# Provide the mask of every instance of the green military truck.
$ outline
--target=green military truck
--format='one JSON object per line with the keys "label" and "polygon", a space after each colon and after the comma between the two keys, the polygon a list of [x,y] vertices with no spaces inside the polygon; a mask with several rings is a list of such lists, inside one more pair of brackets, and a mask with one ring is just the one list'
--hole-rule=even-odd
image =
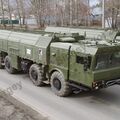
{"label": "green military truck", "polygon": [[56,95],[61,96],[67,96],[75,90],[97,90],[111,86],[116,84],[119,85],[120,83],[120,41],[119,32],[107,32],[103,35],[95,39],[91,38],[86,38],[86,32],[83,36],[76,33],[71,34],[67,33],[55,34],[46,32],[41,34],[23,33],[10,31],[0,30],[0,68],[5,68],[9,73],[13,74],[19,71],[23,71],[29,74],[31,81],[37,86],[43,86],[46,84],[50,84],[53,91]]}

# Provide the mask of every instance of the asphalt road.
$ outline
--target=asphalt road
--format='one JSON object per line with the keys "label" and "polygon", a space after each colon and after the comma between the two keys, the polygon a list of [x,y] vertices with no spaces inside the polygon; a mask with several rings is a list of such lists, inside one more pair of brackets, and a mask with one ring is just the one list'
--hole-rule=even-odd
{"label": "asphalt road", "polygon": [[[42,88],[34,86],[27,75],[22,74],[12,75],[8,74],[5,70],[0,70],[0,88],[6,90],[11,87],[12,92],[14,92],[13,96],[26,104],[31,106],[34,109],[41,113],[46,117],[47,117],[52,120],[120,120],[120,86],[116,86],[110,87],[110,88],[95,92],[83,92],[78,94],[74,94],[71,96],[67,98],[61,98],[57,96],[51,91],[50,86],[42,87]],[[22,89],[19,89],[19,86],[15,91],[15,85],[21,81],[22,87]]]}

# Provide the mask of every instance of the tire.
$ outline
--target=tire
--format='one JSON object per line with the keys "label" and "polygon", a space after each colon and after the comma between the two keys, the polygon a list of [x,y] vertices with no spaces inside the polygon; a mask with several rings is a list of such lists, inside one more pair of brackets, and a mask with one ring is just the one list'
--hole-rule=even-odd
{"label": "tire", "polygon": [[4,66],[2,64],[2,57],[0,57],[0,69],[4,69]]}
{"label": "tire", "polygon": [[41,66],[37,65],[38,64],[34,64],[30,67],[29,72],[29,74],[30,78],[35,86],[41,86],[45,85],[43,82],[44,79],[42,70]]}
{"label": "tire", "polygon": [[11,60],[12,59],[8,56],[6,56],[5,59],[4,63],[5,61],[5,68],[8,73],[12,74],[16,73],[16,69],[12,67]]}
{"label": "tire", "polygon": [[53,73],[51,77],[51,86],[52,90],[57,96],[64,97],[69,96],[72,92],[72,90],[67,81],[65,81],[64,76],[62,73],[56,71],[56,72]]}

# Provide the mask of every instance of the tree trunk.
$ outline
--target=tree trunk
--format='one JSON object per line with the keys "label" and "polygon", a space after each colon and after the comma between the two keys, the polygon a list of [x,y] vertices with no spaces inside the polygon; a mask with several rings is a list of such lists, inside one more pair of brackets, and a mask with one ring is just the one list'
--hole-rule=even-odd
{"label": "tree trunk", "polygon": [[22,18],[20,13],[20,9],[19,6],[20,8],[19,2],[20,1],[16,0],[17,8],[19,19],[20,24],[19,22],[21,29],[22,27],[22,23],[21,18]]}
{"label": "tree trunk", "polygon": [[11,12],[10,4],[10,0],[6,1],[8,2],[8,8],[10,21],[12,23],[9,23],[11,26],[13,30],[13,25]]}
{"label": "tree trunk", "polygon": [[4,9],[4,5],[3,0],[1,0],[1,4],[2,16],[2,22],[4,23],[2,23],[4,27],[5,29],[6,27],[5,22],[5,18]]}

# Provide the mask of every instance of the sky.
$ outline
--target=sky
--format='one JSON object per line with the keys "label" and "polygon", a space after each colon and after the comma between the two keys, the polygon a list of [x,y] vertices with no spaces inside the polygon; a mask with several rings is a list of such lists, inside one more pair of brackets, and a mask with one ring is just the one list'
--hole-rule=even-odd
{"label": "sky", "polygon": [[90,0],[90,5],[93,6],[91,5],[96,5],[98,2],[98,0]]}
{"label": "sky", "polygon": [[[101,8],[97,8],[95,9],[94,9],[92,13],[95,15],[102,14],[101,12]],[[92,6],[97,4],[98,2],[99,4],[99,0],[90,0],[90,5]]]}

